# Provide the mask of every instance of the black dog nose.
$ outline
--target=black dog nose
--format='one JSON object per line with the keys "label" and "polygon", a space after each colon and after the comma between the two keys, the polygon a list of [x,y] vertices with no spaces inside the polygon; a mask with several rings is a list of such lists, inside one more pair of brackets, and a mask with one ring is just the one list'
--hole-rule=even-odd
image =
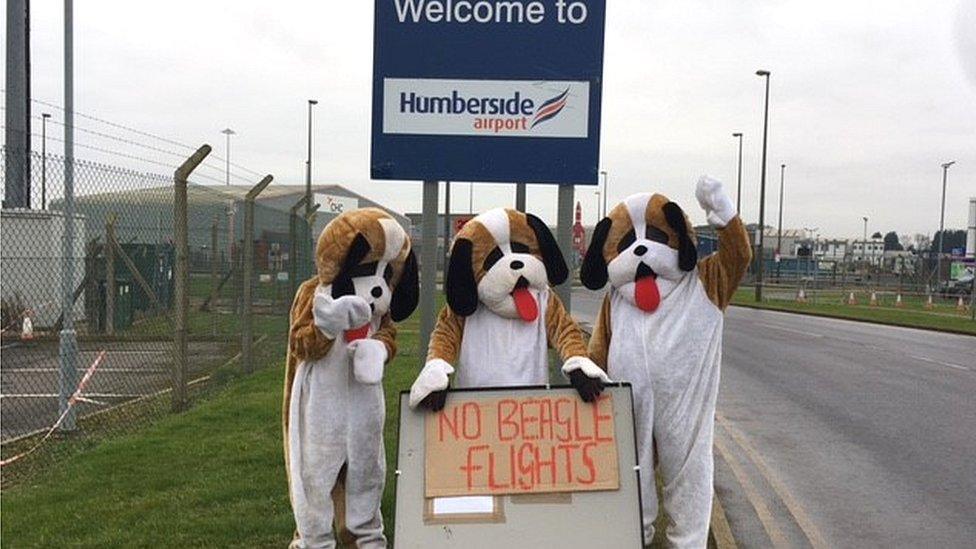
{"label": "black dog nose", "polygon": [[634,250],[634,254],[638,256],[640,256],[644,255],[647,251],[647,247],[643,245],[638,245]]}
{"label": "black dog nose", "polygon": [[524,263],[519,260],[515,260],[510,263],[510,267],[514,270],[518,270],[524,267]]}
{"label": "black dog nose", "polygon": [[381,287],[379,286],[374,286],[371,290],[371,294],[374,298],[378,298],[382,296],[383,295],[383,291]]}

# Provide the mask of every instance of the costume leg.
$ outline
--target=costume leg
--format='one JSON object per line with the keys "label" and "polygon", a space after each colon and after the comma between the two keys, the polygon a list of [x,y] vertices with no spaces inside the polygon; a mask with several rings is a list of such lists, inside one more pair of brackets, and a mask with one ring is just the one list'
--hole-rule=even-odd
{"label": "costume leg", "polygon": [[386,548],[386,543],[380,506],[385,482],[386,466],[383,433],[385,414],[385,402],[382,385],[366,385],[355,381],[350,372],[349,427],[348,452],[349,456],[346,478],[346,527],[356,540],[356,546],[360,548]]}
{"label": "costume leg", "polygon": [[667,535],[670,546],[679,549],[706,548],[713,496],[713,436],[715,407],[718,384],[718,364],[710,366],[706,365],[700,375],[692,376],[693,384],[680,387],[680,380],[672,390],[655,391],[658,409],[655,428],[660,462],[660,470],[664,484],[663,496],[665,510],[671,520]]}
{"label": "costume leg", "polygon": [[333,528],[334,511],[331,494],[341,467],[345,460],[345,413],[335,406],[338,400],[335,388],[327,377],[329,370],[328,365],[318,364],[312,367],[302,362],[298,368],[293,386],[289,414],[289,453],[291,477],[290,494],[299,536],[290,545],[296,548],[334,548],[336,544]]}

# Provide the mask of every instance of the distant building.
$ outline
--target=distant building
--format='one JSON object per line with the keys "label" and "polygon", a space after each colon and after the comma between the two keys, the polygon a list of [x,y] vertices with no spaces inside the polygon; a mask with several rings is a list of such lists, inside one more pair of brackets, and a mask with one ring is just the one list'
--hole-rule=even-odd
{"label": "distant building", "polygon": [[856,240],[851,243],[851,251],[850,260],[856,262],[868,262],[874,264],[878,264],[884,256],[884,242],[880,239],[873,239],[868,241],[860,240]]}

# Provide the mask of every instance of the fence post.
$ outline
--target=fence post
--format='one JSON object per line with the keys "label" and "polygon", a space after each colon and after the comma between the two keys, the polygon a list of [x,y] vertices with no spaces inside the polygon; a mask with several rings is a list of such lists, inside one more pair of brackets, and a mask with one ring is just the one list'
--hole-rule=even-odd
{"label": "fence post", "polygon": [[243,308],[241,336],[242,340],[242,348],[241,352],[243,371],[248,374],[253,371],[252,337],[253,327],[253,282],[254,260],[254,204],[256,197],[271,183],[273,176],[267,175],[245,195],[245,206],[243,236],[243,262],[242,267],[243,289]]}
{"label": "fence post", "polygon": [[105,226],[105,236],[106,244],[105,248],[106,268],[105,309],[105,324],[104,329],[106,334],[110,336],[114,334],[115,302],[116,290],[114,241],[115,241],[114,229],[116,218],[114,213],[109,216]]}
{"label": "fence post", "polygon": [[305,241],[303,247],[306,251],[303,271],[305,279],[311,278],[317,271],[315,264],[315,254],[316,238],[313,234],[314,226],[318,211],[321,205],[316,202],[306,209],[305,220]]}
{"label": "fence post", "polygon": [[175,258],[174,302],[175,316],[174,341],[174,362],[171,374],[172,380],[172,407],[174,411],[182,411],[186,404],[187,338],[187,320],[189,304],[188,293],[188,225],[187,180],[190,174],[211,151],[211,147],[205,143],[174,172],[174,236]]}
{"label": "fence post", "polygon": [[218,313],[217,309],[219,280],[218,269],[219,256],[218,255],[218,239],[219,217],[215,215],[212,226],[211,245],[211,279],[210,306],[212,321],[212,335],[216,338],[218,329]]}
{"label": "fence post", "polygon": [[299,234],[298,219],[297,211],[304,206],[307,198],[304,194],[296,204],[290,208],[289,225],[289,305],[290,308],[290,301],[293,300],[298,287],[297,279],[298,279]]}

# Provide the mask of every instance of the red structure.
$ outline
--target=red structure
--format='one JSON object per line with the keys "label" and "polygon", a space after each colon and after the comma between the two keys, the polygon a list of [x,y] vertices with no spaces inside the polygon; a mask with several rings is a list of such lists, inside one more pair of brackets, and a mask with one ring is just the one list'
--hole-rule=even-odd
{"label": "red structure", "polygon": [[576,205],[575,214],[575,220],[572,229],[572,245],[577,254],[573,259],[575,265],[579,265],[581,262],[586,250],[586,245],[585,230],[582,223],[582,210],[581,203],[578,201]]}

